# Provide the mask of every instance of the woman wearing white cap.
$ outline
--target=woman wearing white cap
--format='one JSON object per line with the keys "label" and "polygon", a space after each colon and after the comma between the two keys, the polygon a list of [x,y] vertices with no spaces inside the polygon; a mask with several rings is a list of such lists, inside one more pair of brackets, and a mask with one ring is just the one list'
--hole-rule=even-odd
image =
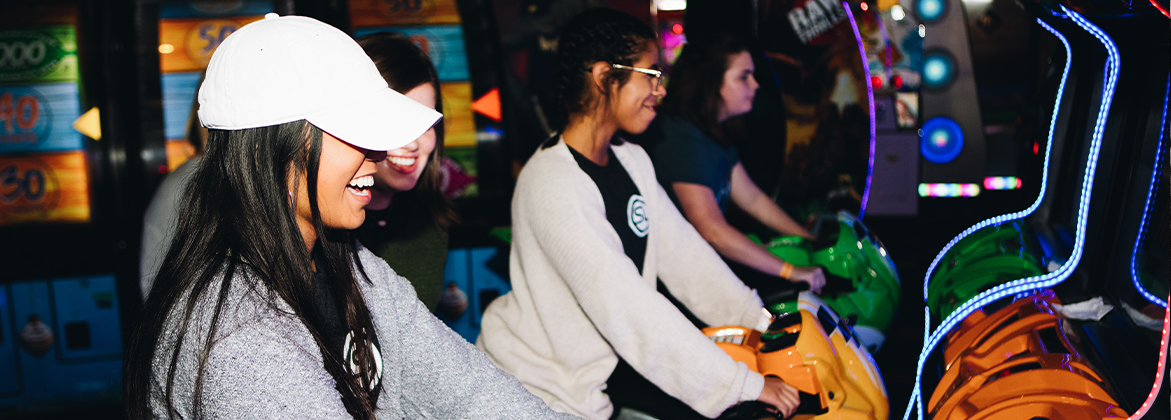
{"label": "woman wearing white cap", "polygon": [[207,152],[188,188],[178,228],[132,338],[125,365],[125,391],[130,418],[553,418],[558,416],[429,313],[406,280],[350,238],[347,231],[362,225],[375,165],[391,150],[410,142],[434,125],[441,115],[389,89],[371,61],[354,41],[337,29],[308,18],[271,16],[231,34],[214,54],[198,96],[200,121],[210,129]]}

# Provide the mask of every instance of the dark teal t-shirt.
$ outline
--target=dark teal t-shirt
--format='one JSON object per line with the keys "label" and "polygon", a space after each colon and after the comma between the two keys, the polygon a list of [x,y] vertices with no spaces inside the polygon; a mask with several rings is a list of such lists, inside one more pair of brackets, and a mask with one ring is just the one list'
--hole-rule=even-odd
{"label": "dark teal t-shirt", "polygon": [[651,154],[657,178],[676,206],[683,210],[671,184],[677,182],[698,184],[710,188],[714,194],[721,211],[725,211],[730,197],[732,168],[739,162],[739,156],[734,146],[722,147],[691,123],[678,117],[661,114],[656,122],[660,127],[663,138],[654,147]]}

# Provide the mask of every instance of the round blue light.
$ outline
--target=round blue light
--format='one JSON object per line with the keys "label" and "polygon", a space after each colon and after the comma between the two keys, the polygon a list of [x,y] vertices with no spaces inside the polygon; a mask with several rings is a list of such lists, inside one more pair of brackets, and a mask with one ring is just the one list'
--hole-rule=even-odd
{"label": "round blue light", "polygon": [[927,53],[923,65],[923,78],[925,87],[930,88],[939,88],[948,84],[953,78],[956,66],[950,56],[945,53],[939,52]]}
{"label": "round blue light", "polygon": [[946,0],[918,0],[916,6],[918,14],[922,21],[928,23],[932,22],[942,17],[946,9]]}
{"label": "round blue light", "polygon": [[963,133],[958,123],[948,117],[933,117],[924,124],[921,129],[920,151],[923,157],[932,163],[941,164],[949,163],[959,155],[963,147]]}

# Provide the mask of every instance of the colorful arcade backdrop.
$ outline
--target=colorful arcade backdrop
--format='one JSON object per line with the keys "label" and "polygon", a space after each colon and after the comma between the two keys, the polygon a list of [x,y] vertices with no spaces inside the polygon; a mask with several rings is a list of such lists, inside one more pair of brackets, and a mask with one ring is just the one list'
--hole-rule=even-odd
{"label": "colorful arcade backdrop", "polygon": [[[496,121],[501,119],[499,93],[490,93],[473,103],[472,86],[460,16],[455,0],[413,1],[351,0],[348,5],[350,23],[355,37],[378,31],[395,31],[408,36],[429,54],[437,68],[441,82],[445,136],[443,170],[447,196],[474,196],[478,191],[476,180],[477,138],[499,137],[499,130],[491,127],[477,128],[474,111]],[[271,1],[208,2],[187,1],[166,3],[161,6],[159,24],[159,50],[167,144],[167,167],[173,171],[196,151],[190,140],[197,125],[195,95],[204,70],[219,43],[238,28],[275,11]]]}
{"label": "colorful arcade backdrop", "polygon": [[90,207],[87,166],[84,151],[88,139],[72,126],[81,117],[84,91],[79,70],[76,11],[62,9],[55,14],[18,26],[0,27],[0,226],[23,223],[68,222],[87,222],[90,218]]}

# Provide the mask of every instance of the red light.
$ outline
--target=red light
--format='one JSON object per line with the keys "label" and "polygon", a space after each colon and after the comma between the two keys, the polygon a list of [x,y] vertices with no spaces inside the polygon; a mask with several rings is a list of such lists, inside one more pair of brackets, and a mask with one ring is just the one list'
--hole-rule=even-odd
{"label": "red light", "polygon": [[159,174],[167,174],[169,170],[167,165],[162,165],[157,168]]}
{"label": "red light", "polygon": [[872,76],[871,79],[871,85],[872,85],[874,89],[881,89],[882,87],[882,80],[880,77],[876,76]]}
{"label": "red light", "polygon": [[1034,141],[1033,150],[1033,154],[1035,155],[1039,153],[1039,143],[1035,142]]}
{"label": "red light", "polygon": [[671,29],[672,33],[677,34],[682,34],[683,32],[683,26],[677,23],[672,25]]}
{"label": "red light", "polygon": [[894,75],[892,79],[892,83],[895,89],[900,89],[903,87],[904,81],[902,77],[898,75]]}
{"label": "red light", "polygon": [[860,2],[860,9],[865,12],[866,11],[868,11],[869,7],[867,3],[866,2],[862,2],[861,4]]}

